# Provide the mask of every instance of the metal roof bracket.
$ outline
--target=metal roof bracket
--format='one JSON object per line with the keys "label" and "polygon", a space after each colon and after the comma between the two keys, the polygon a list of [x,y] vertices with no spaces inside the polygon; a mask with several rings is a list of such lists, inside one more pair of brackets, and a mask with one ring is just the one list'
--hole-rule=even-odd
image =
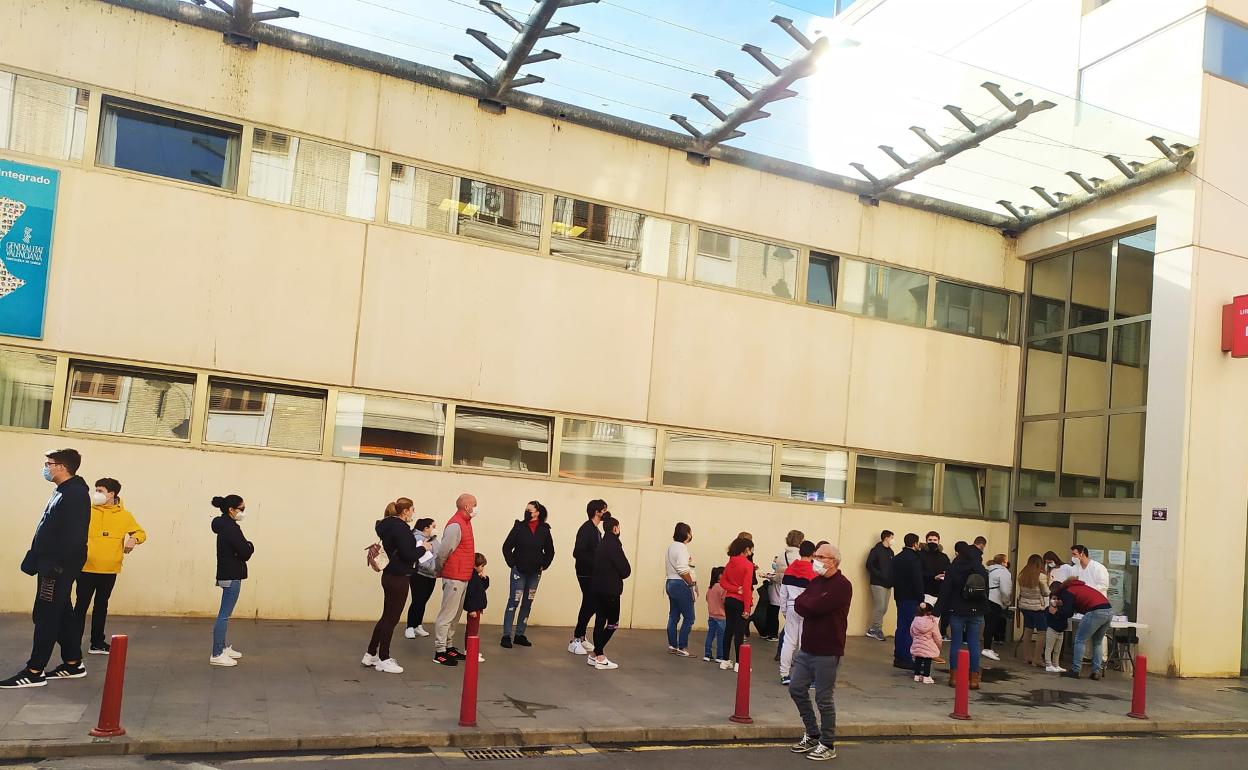
{"label": "metal roof bracket", "polygon": [[[230,17],[229,29],[223,33],[223,39],[227,44],[253,51],[257,49],[258,43],[252,35],[254,25],[259,22],[285,18],[299,18],[299,12],[282,7],[268,11],[254,12],[253,0],[234,0],[232,5],[224,0],[210,0],[214,5]],[[209,0],[191,0],[198,5],[203,7]]]}

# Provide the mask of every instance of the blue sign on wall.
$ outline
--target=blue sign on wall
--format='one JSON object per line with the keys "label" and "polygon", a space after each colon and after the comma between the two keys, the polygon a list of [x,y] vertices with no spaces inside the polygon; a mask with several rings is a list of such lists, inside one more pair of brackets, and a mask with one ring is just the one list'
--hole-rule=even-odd
{"label": "blue sign on wall", "polygon": [[51,253],[51,246],[59,176],[59,171],[0,159],[0,335],[42,339]]}

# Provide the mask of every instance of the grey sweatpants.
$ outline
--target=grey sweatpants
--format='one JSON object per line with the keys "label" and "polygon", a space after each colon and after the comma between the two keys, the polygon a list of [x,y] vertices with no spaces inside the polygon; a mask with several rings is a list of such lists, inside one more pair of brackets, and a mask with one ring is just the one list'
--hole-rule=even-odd
{"label": "grey sweatpants", "polygon": [[[812,737],[818,736],[821,744],[830,748],[834,747],[836,720],[834,697],[835,684],[841,656],[816,656],[804,651],[798,651],[794,657],[789,688],[789,692],[803,721],[806,735]],[[819,717],[817,721],[809,692],[811,682],[815,685],[814,705],[819,709]]]}
{"label": "grey sweatpants", "polygon": [[886,587],[872,584],[870,588],[873,608],[869,630],[876,630],[882,632],[882,622],[888,607],[891,589]]}
{"label": "grey sweatpants", "polygon": [[467,581],[459,581],[443,578],[442,583],[442,599],[435,623],[434,652],[444,652],[449,647],[453,646],[454,629],[458,624],[463,611],[467,585]]}

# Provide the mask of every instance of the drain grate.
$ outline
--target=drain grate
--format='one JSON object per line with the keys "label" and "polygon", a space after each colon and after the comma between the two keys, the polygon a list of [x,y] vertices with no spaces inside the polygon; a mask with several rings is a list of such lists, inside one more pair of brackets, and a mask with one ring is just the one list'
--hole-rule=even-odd
{"label": "drain grate", "polygon": [[555,755],[572,755],[578,753],[570,746],[532,746],[530,747],[506,747],[466,748],[462,749],[463,755],[468,759],[478,761],[507,760],[534,758]]}

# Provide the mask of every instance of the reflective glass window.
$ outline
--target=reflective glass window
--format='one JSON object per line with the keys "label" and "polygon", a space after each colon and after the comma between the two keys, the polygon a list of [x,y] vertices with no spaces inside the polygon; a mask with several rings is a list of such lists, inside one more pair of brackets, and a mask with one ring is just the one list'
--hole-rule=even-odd
{"label": "reflective glass window", "polygon": [[668,433],[663,473],[663,484],[695,489],[766,494],[770,492],[773,446],[768,444],[688,434]]}
{"label": "reflective glass window", "polygon": [[779,495],[786,498],[816,502],[845,502],[848,454],[844,451],[788,446],[783,446],[781,452],[780,486]]}
{"label": "reflective glass window", "polygon": [[325,392],[309,391],[259,383],[210,378],[209,383],[209,399],[207,421],[204,438],[206,442],[311,452],[319,452],[322,444],[325,414]]}
{"label": "reflective glass window", "polygon": [[190,374],[138,370],[122,367],[75,363],[71,368],[64,427],[70,429],[184,441],[189,439],[193,407],[195,376]]}
{"label": "reflective glass window", "polygon": [[890,506],[918,510],[931,510],[933,505],[933,491],[935,472],[934,464],[906,460],[858,455],[855,482],[855,503]]}
{"label": "reflective glass window", "polygon": [[894,321],[926,326],[929,282],[928,276],[910,271],[852,260],[843,260],[841,279],[843,283],[841,309],[854,313]]}
{"label": "reflective glass window", "polygon": [[551,242],[551,254],[581,261],[677,279],[684,279],[689,243],[689,225],[624,209],[562,196],[555,196]]}
{"label": "reflective glass window", "polygon": [[563,422],[560,454],[559,477],[568,479],[621,482],[650,485],[653,481],[657,429],[596,420],[565,418]]}
{"label": "reflective glass window", "polygon": [[10,349],[0,348],[0,426],[35,429],[46,429],[50,427],[51,406],[56,366],[56,357],[52,355]]}
{"label": "reflective glass window", "polygon": [[410,464],[437,465],[442,461],[446,424],[446,407],[443,403],[342,392],[338,395],[333,450],[334,456],[358,459],[371,459]]}
{"label": "reflective glass window", "polygon": [[470,407],[457,407],[454,419],[454,465],[545,474],[549,473],[550,447],[554,421],[550,417],[481,409]]}
{"label": "reflective glass window", "polygon": [[698,235],[697,261],[695,267],[695,279],[701,282],[734,288],[766,295],[792,299],[796,276],[797,251],[792,247],[753,240],[701,228]]}
{"label": "reflective glass window", "polygon": [[97,149],[98,165],[124,169],[229,190],[236,188],[242,127],[223,122],[146,105],[109,99],[104,103]]}

